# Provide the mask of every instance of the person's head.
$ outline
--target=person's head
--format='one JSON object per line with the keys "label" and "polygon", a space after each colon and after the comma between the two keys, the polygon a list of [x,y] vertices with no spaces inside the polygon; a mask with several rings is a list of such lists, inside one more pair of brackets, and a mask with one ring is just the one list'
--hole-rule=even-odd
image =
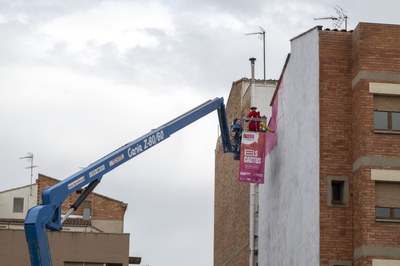
{"label": "person's head", "polygon": [[252,111],[256,111],[257,109],[257,107],[254,107],[254,106],[250,108]]}

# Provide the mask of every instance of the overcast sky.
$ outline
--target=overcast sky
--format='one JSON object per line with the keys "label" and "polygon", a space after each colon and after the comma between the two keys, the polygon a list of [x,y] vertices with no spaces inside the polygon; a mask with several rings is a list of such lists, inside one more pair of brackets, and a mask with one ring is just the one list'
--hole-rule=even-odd
{"label": "overcast sky", "polygon": [[[400,24],[398,13],[400,6],[399,0],[357,0],[351,1],[311,0],[307,1],[283,0],[248,1],[230,0],[166,0],[162,1],[52,0],[0,0],[0,115],[1,127],[0,138],[1,152],[0,191],[29,184],[31,174],[24,168],[29,163],[19,158],[30,152],[34,153],[35,177],[40,173],[62,180],[112,151],[207,100],[223,96],[227,100],[232,82],[250,76],[249,57],[256,57],[256,78],[263,78],[262,41],[255,35],[246,37],[245,33],[257,32],[260,26],[266,29],[266,65],[267,79],[278,79],[287,54],[290,50],[290,39],[317,25],[332,28],[332,20],[314,21],[314,17],[336,16],[334,8],[337,4],[348,12],[349,20],[348,29],[353,29],[359,21]],[[125,219],[125,231],[131,234],[130,256],[142,256],[142,265],[159,266],[198,266],[213,265],[214,150],[218,134],[217,113],[213,113],[173,135],[166,141],[130,161],[104,177],[96,192],[129,203]]]}

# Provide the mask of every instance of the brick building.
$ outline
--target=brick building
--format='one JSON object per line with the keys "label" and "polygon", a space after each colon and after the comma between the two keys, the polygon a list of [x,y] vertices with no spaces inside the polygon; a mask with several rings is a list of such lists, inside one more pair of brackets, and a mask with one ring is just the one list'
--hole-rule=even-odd
{"label": "brick building", "polygon": [[[102,232],[113,233],[123,233],[124,214],[127,208],[127,204],[123,202],[95,193],[91,193],[74,213],[74,215],[80,217],[90,222],[91,227],[94,230],[98,230]],[[37,202],[41,203],[41,196],[42,191],[49,187],[54,185],[60,181],[40,174],[37,181],[38,191],[37,196],[38,194]],[[77,193],[71,193],[62,205],[62,213],[66,213],[79,196],[81,191],[78,190]],[[86,214],[89,218],[85,218]]]}
{"label": "brick building", "polygon": [[[286,61],[272,101],[262,102],[266,106],[275,105],[277,111],[272,114],[277,123],[275,146],[266,158],[265,184],[259,185],[258,254],[258,265],[267,265],[382,266],[400,265],[400,45],[400,25],[361,23],[352,31],[323,30],[318,26],[291,39],[291,52]],[[248,188],[234,181],[237,175],[237,163],[227,158],[222,162],[217,153],[216,164],[215,234],[214,265],[248,265],[248,251],[245,246],[248,241]],[[228,100],[228,108],[241,108],[247,100],[243,97],[237,96]],[[235,236],[227,236],[218,232],[225,224]],[[259,97],[257,92],[252,94],[255,100]],[[237,94],[233,85],[231,95]]]}
{"label": "brick building", "polygon": [[[219,141],[216,148],[215,165],[216,165],[215,174],[215,201],[214,224],[214,265],[237,265],[239,266],[248,264],[249,256],[249,200],[250,196],[249,189],[249,184],[237,182],[239,165],[239,161],[234,161],[231,154],[224,154]],[[257,106],[262,115],[271,116],[271,109],[268,104],[272,98],[277,82],[274,80],[256,80],[255,90],[252,91],[251,80],[244,78],[233,83],[232,88],[226,106],[228,121],[233,121],[234,118],[241,118],[247,115],[251,106]]]}
{"label": "brick building", "polygon": [[[75,212],[66,221],[61,232],[49,232],[48,236],[51,250],[53,265],[89,265],[108,266],[124,266],[130,263],[139,264],[140,258],[129,258],[129,234],[123,232],[124,217],[127,207],[126,203],[92,192]],[[29,265],[28,247],[25,238],[23,223],[28,210],[41,202],[41,192],[47,188],[59,182],[59,180],[40,174],[35,184],[0,192],[0,244],[1,248],[0,253],[1,265]],[[63,203],[61,212],[65,213],[69,207],[79,196],[80,191],[69,196]]]}

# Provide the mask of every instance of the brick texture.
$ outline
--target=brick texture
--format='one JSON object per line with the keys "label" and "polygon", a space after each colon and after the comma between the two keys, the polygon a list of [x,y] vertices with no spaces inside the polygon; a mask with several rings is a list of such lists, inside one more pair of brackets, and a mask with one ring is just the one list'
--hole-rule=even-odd
{"label": "brick texture", "polygon": [[[78,215],[82,215],[84,205],[88,203],[91,209],[91,213],[92,219],[99,220],[124,220],[124,215],[127,208],[127,204],[123,202],[92,192],[86,199],[85,202],[72,214]],[[41,195],[42,191],[60,182],[59,180],[40,174],[39,173],[37,182],[38,184],[38,203],[41,204]],[[79,196],[80,195],[76,193],[71,193],[65,200],[62,205],[62,214],[66,213]]]}
{"label": "brick texture", "polygon": [[[320,31],[320,155],[320,252],[321,256],[320,265],[328,265],[330,260],[348,260],[353,261],[353,265],[372,265],[372,259],[381,257],[362,256],[354,259],[355,250],[368,246],[393,247],[400,247],[400,223],[380,222],[375,220],[375,183],[371,178],[371,167],[364,166],[353,172],[352,167],[355,161],[362,156],[400,157],[400,136],[392,134],[378,134],[374,132],[374,97],[369,91],[369,82],[389,82],[385,80],[376,80],[362,79],[352,86],[352,81],[361,71],[379,73],[395,73],[400,74],[400,48],[398,44],[400,40],[400,26],[360,23],[354,32]],[[327,206],[327,176],[349,176],[350,203],[348,208]]]}
{"label": "brick texture", "polygon": [[[353,187],[352,191],[353,197],[353,248],[356,249],[365,246],[400,247],[400,223],[380,222],[375,220],[375,183],[371,178],[371,166],[364,166],[353,173],[352,179]],[[354,78],[362,71],[400,74],[400,48],[398,44],[400,40],[400,25],[386,25],[367,23],[360,23],[353,33],[352,42],[352,58],[353,62],[352,73]],[[352,99],[353,117],[352,121],[353,135],[353,162],[362,156],[400,157],[400,136],[392,134],[378,134],[374,132],[373,117],[374,103],[373,94],[369,93],[369,82],[392,82],[394,81],[364,79],[354,85]],[[380,257],[363,256],[354,260],[354,266],[365,265],[372,266],[372,259]],[[400,253],[398,257],[390,257],[400,259]],[[391,167],[393,171],[397,167]],[[378,169],[383,167],[373,167]]]}
{"label": "brick texture", "polygon": [[[379,103],[369,91],[369,82],[400,83],[400,25],[393,25],[366,23],[360,23],[354,31],[347,32],[324,30],[319,31],[319,58],[320,68],[319,72],[320,112],[320,265],[328,266],[331,261],[352,261],[354,266],[372,266],[372,259],[400,259],[400,254],[389,257],[375,256],[357,252],[366,248],[400,248],[400,223],[376,221],[375,216],[375,183],[371,178],[371,166],[366,165],[353,169],[359,159],[364,157],[377,158],[381,157],[400,159],[400,135],[374,132],[374,103],[384,106],[385,101]],[[243,247],[248,241],[248,220],[249,190],[248,185],[237,183],[238,162],[233,161],[231,154],[224,155],[218,142],[216,151],[215,190],[215,208],[214,265],[248,265],[248,249]],[[328,178],[334,176],[349,177],[349,205],[345,207],[327,206],[328,190]],[[250,94],[241,95],[242,83],[233,83],[227,106],[230,122],[234,115],[241,114],[250,107]],[[400,170],[399,166],[374,167],[374,169],[383,169]],[[396,77],[385,81],[385,77]]]}
{"label": "brick texture", "polygon": [[[249,256],[248,247],[249,235],[248,231],[249,225],[249,184],[238,183],[238,173],[239,165],[238,161],[233,160],[233,154],[223,154],[221,143],[219,139],[216,147],[215,156],[215,197],[214,220],[214,266],[228,265],[236,266],[247,265]],[[244,105],[241,111],[241,94],[242,82],[237,82],[233,84],[227,104],[227,113],[228,121],[231,122],[234,117],[242,117],[246,114],[242,110],[248,110],[250,102]]]}
{"label": "brick texture", "polygon": [[[320,59],[320,258],[320,265],[329,265],[330,260],[341,260],[345,261],[352,260],[353,256],[352,247],[353,238],[352,233],[352,198],[349,199],[349,207],[333,207],[327,205],[327,192],[328,176],[344,176],[351,177],[352,163],[352,132],[351,81],[351,33],[347,32],[325,31],[320,31],[320,44],[319,49]],[[349,189],[351,192],[353,182],[349,181]]]}

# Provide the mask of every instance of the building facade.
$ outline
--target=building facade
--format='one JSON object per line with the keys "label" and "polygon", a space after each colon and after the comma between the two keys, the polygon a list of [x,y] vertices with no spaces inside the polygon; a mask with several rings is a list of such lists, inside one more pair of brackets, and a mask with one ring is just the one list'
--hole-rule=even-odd
{"label": "building facade", "polygon": [[[64,223],[62,231],[58,232],[49,232],[48,235],[53,265],[77,266],[82,265],[105,266],[126,266],[135,258],[129,258],[129,234],[123,232],[124,217],[127,207],[126,203],[95,193],[91,193],[77,210]],[[28,210],[41,202],[41,192],[60,181],[53,178],[39,174],[35,184],[0,192],[0,247],[0,265],[8,265],[12,266],[29,265],[28,247],[26,242],[23,223]],[[69,196],[63,203],[61,212],[65,213],[69,207],[79,196],[80,191]]]}
{"label": "building facade", "polygon": [[[262,102],[266,106],[275,106],[272,116],[276,123],[275,142],[266,158],[265,184],[259,186],[258,249],[258,265],[269,265],[380,266],[400,266],[400,45],[400,25],[361,23],[352,31],[323,30],[318,26],[291,40],[291,52],[287,59],[271,102]],[[234,230],[243,230],[243,236],[248,229],[240,223],[247,220],[248,213],[245,208],[249,204],[247,195],[233,197],[226,191],[227,196],[216,194],[215,211],[215,224],[238,224]],[[217,260],[219,249],[234,255],[216,239],[215,256],[215,265],[248,265],[245,260],[246,247],[242,251],[243,261],[237,264],[223,264],[229,256]],[[237,165],[233,162],[221,164],[216,157],[216,191],[221,189],[219,172],[233,164],[231,178],[237,177]],[[242,200],[243,209],[234,214],[232,207],[225,211],[225,206]],[[242,184],[224,184],[224,191],[236,190]],[[241,106],[244,99],[239,97],[230,105]],[[227,217],[220,218],[217,214],[222,208]],[[241,246],[233,241],[234,249]]]}
{"label": "building facade", "polygon": [[[217,142],[215,161],[216,168],[215,171],[215,188],[214,229],[214,265],[248,265],[249,257],[249,199],[250,195],[249,184],[237,182],[238,178],[239,161],[233,160],[232,154],[224,154],[220,142]],[[252,88],[250,79],[242,79],[233,83],[232,88],[226,106],[228,121],[233,121],[234,117],[241,119],[249,113],[251,106],[257,106],[260,114],[270,117],[271,113],[271,107],[265,103],[269,102],[273,95],[276,85],[276,80],[265,81],[261,80],[256,80],[256,86]]]}

